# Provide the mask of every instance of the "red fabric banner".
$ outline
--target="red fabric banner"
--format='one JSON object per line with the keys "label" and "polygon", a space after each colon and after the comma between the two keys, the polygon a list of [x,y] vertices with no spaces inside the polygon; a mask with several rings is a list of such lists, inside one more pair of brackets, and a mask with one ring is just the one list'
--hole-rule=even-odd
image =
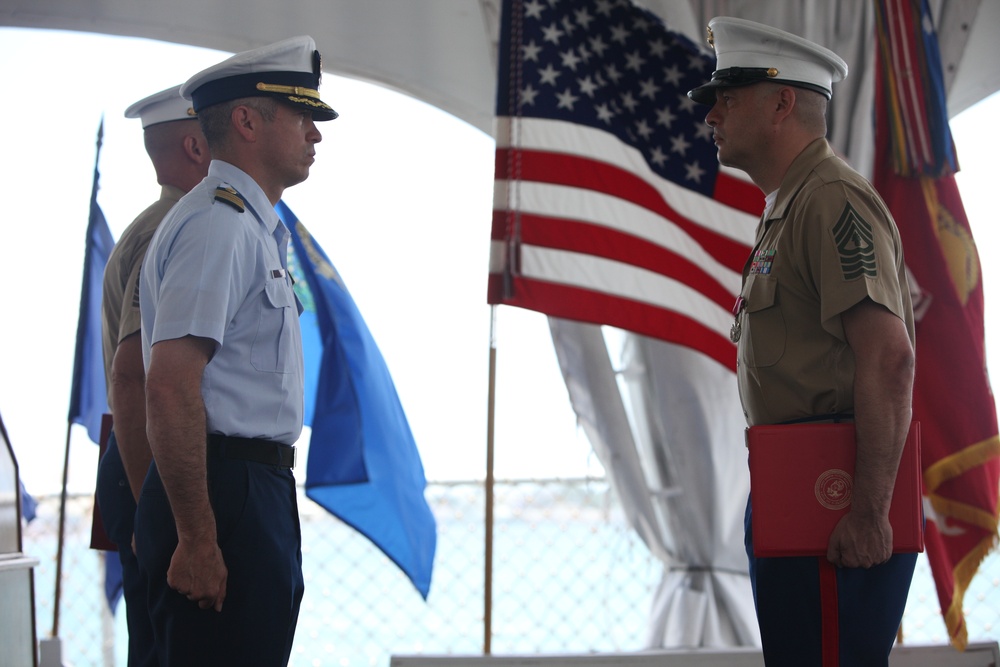
{"label": "red fabric banner", "polygon": [[[937,47],[926,49],[915,36],[923,35],[920,2],[896,1],[883,3],[879,40],[881,46],[876,88],[876,159],[874,183],[890,209],[900,230],[906,263],[920,298],[915,300],[916,328],[916,373],[912,417],[922,425],[925,511],[927,520],[926,549],[936,585],[942,613],[952,644],[963,650],[968,640],[963,611],[963,597],[982,560],[996,544],[1000,488],[1000,454],[995,401],[985,369],[984,300],[979,257],[953,174],[933,177],[926,166],[947,164],[914,148],[935,144],[927,135],[934,123],[915,120],[915,110],[933,108],[923,97],[937,93],[924,77],[909,75],[924,68],[901,71],[900,62],[918,63]],[[951,145],[937,136],[937,146]],[[897,169],[914,175],[901,177]],[[899,162],[909,156],[909,165]]]}

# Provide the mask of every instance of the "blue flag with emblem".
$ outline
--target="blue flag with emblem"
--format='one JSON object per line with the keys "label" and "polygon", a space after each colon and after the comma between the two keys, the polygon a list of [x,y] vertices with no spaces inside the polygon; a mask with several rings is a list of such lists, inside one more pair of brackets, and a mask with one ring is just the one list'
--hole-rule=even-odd
{"label": "blue flag with emblem", "polygon": [[108,412],[101,333],[101,309],[103,273],[114,243],[113,238],[103,213],[97,202],[97,195],[99,188],[99,172],[98,168],[103,132],[103,117],[98,132],[89,217],[87,230],[82,283],[69,414],[69,421],[86,427],[90,439],[97,444],[100,439],[102,415]]}
{"label": "blue flag with emblem", "polygon": [[402,569],[425,600],[429,592],[436,544],[436,522],[424,496],[426,482],[419,453],[386,363],[344,283],[319,245],[282,201],[275,208],[291,233],[289,268],[296,281],[295,289],[306,310],[302,316],[303,342],[306,371],[306,422],[312,429],[306,473],[307,496],[367,537]]}

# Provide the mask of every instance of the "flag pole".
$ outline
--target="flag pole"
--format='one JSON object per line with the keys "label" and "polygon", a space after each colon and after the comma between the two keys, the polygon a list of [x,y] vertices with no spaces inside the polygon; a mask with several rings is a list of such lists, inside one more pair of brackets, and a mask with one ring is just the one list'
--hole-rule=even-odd
{"label": "flag pole", "polygon": [[73,422],[68,422],[67,427],[60,504],[57,548],[52,630],[51,637],[58,637],[59,631],[59,619],[61,592],[63,554],[64,550],[65,518],[67,498],[68,474],[71,428]]}
{"label": "flag pole", "polygon": [[85,321],[88,275],[88,266],[90,259],[91,230],[94,204],[98,186],[98,167],[103,137],[103,116],[102,116],[97,135],[94,172],[86,238],[81,297],[81,311],[77,329],[77,338],[70,401],[70,407],[66,435],[60,504],[54,595],[53,623],[50,637],[57,638],[59,631],[59,618],[61,594],[63,556],[65,539],[65,514],[67,501],[68,473],[72,423],[81,414],[80,397],[82,381],[78,374],[82,361],[81,327]]}
{"label": "flag pole", "polygon": [[488,408],[487,419],[487,452],[485,490],[485,560],[484,603],[484,655],[491,655],[492,615],[493,528],[494,480],[494,442],[496,366],[496,318],[497,306],[492,304],[490,318],[489,352]]}
{"label": "flag pole", "polygon": [[[92,375],[93,353],[88,360],[88,341],[93,333],[87,329],[97,323],[97,339],[99,343],[100,323],[92,311],[94,306],[100,307],[100,293],[91,294],[94,286],[91,280],[93,262],[97,261],[98,243],[103,240],[103,263],[107,262],[107,254],[113,242],[105,220],[96,204],[99,174],[98,168],[103,136],[103,115],[97,133],[94,173],[86,237],[79,317],[66,437],[60,503],[53,617],[51,636],[55,641],[45,648],[45,654],[40,663],[46,666],[62,660],[58,639],[62,580],[62,569],[65,547],[66,508],[68,495],[68,474],[72,425],[76,423],[89,427],[88,412],[96,407],[92,404],[93,390],[87,386],[88,373]],[[103,381],[99,394],[104,403],[101,413],[108,411]],[[54,647],[55,651],[50,653],[49,649]]]}

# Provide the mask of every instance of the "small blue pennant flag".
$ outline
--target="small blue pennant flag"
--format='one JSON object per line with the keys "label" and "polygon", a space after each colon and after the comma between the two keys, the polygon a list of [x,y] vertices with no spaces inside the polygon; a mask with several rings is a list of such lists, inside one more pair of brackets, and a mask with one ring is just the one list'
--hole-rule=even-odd
{"label": "small blue pennant flag", "polygon": [[117,606],[123,596],[123,570],[118,552],[104,551],[102,555],[104,559],[105,569],[105,579],[104,584],[106,600],[108,604],[109,610],[112,615],[116,614]]}
{"label": "small blue pennant flag", "polygon": [[21,513],[22,518],[28,523],[34,520],[37,515],[37,501],[27,490],[23,482],[19,479],[19,486]]}
{"label": "small blue pennant flag", "polygon": [[98,168],[103,132],[103,117],[98,132],[89,219],[87,231],[83,275],[69,413],[69,422],[84,425],[91,440],[96,444],[100,440],[102,416],[108,409],[103,358],[101,312],[103,273],[114,244],[113,238],[97,199],[99,187],[99,172]]}
{"label": "small blue pennant flag", "polygon": [[320,246],[282,201],[275,208],[291,234],[289,267],[296,280],[295,289],[305,308],[302,318],[306,379],[307,422],[312,429],[306,473],[307,496],[367,537],[402,569],[425,600],[429,592],[436,544],[436,521],[424,496],[426,481],[419,453],[385,361],[345,285]]}

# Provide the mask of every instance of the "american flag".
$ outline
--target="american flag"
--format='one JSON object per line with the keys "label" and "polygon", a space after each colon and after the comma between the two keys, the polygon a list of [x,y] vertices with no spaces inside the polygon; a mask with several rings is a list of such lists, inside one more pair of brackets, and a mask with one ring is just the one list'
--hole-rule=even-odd
{"label": "american flag", "polygon": [[488,303],[518,306],[569,319],[610,325],[697,349],[726,366],[735,369],[735,348],[729,339],[733,305],[764,198],[743,176],[719,167],[710,128],[703,121],[709,108],[695,104],[685,93],[709,79],[715,60],[683,35],[670,31],[658,17],[624,0],[504,0],[498,77],[496,173]]}

